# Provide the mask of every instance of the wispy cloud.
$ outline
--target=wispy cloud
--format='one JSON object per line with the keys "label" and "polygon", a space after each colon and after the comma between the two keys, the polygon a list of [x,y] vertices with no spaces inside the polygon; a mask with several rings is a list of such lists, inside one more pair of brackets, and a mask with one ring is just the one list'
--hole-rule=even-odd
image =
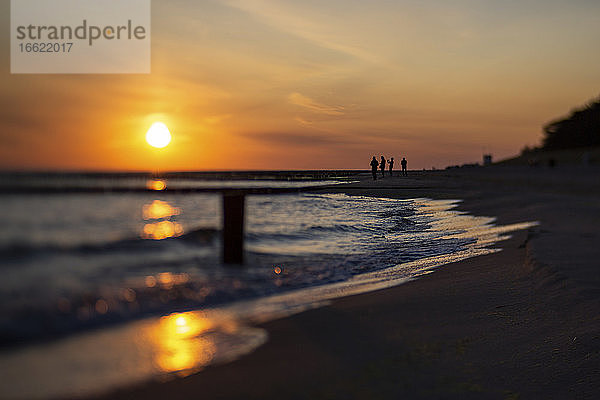
{"label": "wispy cloud", "polygon": [[292,104],[303,107],[317,113],[328,115],[337,116],[344,115],[344,107],[340,106],[332,106],[320,103],[302,94],[297,92],[292,92],[288,97],[288,101]]}
{"label": "wispy cloud", "polygon": [[375,63],[385,63],[385,61],[379,56],[361,46],[345,42],[340,36],[327,29],[324,25],[312,22],[304,16],[287,9],[284,3],[265,0],[227,0],[226,3],[231,7],[245,12],[261,20],[265,23],[281,31],[301,38],[321,47],[336,51],[353,57],[360,60]]}
{"label": "wispy cloud", "polygon": [[267,142],[272,145],[281,146],[295,146],[312,147],[314,148],[320,146],[335,146],[357,144],[362,144],[362,140],[345,135],[331,134],[324,135],[320,133],[308,133],[305,131],[301,132],[255,132],[242,135],[258,142]]}
{"label": "wispy cloud", "polygon": [[297,116],[293,119],[296,121],[300,124],[303,125],[307,126],[311,126],[313,125],[313,121],[310,121],[298,116]]}
{"label": "wispy cloud", "polygon": [[213,115],[203,118],[203,122],[207,124],[212,125],[218,124],[232,117],[232,114],[222,114],[220,115]]}

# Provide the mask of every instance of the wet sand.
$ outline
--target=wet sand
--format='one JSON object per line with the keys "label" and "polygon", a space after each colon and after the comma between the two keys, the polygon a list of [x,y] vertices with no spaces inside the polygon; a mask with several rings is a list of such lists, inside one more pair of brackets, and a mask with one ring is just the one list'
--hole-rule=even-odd
{"label": "wet sand", "polygon": [[420,279],[394,288],[336,300],[331,305],[261,325],[269,334],[269,341],[250,355],[226,365],[213,366],[195,375],[162,383],[152,383],[112,393],[105,398],[127,399],[250,398],[362,398],[495,399],[593,399],[600,395],[600,244],[598,229],[600,225],[600,171],[596,168],[562,168],[493,167],[417,173],[373,182],[367,174],[361,176],[361,182],[328,190],[352,194],[402,198],[422,197],[464,199],[459,208],[477,215],[497,216],[500,224],[538,220],[541,226],[517,233],[499,245],[504,251],[447,265]]}

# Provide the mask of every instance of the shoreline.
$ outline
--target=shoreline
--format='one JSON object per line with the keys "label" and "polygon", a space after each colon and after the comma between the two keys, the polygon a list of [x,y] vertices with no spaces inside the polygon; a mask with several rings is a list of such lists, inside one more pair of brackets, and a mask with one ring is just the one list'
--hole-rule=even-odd
{"label": "shoreline", "polygon": [[[208,367],[198,374],[164,383],[150,383],[112,393],[105,398],[183,398],[201,394],[209,398],[324,398],[407,397],[430,398],[536,398],[590,397],[600,389],[599,378],[594,366],[599,364],[599,329],[597,285],[589,276],[590,268],[564,269],[565,260],[548,264],[547,247],[553,248],[553,230],[565,222],[548,214],[548,208],[567,201],[562,187],[542,191],[516,183],[505,171],[477,171],[423,172],[408,178],[396,178],[373,182],[367,180],[324,191],[385,197],[457,198],[460,193],[465,201],[458,207],[475,215],[495,215],[500,223],[518,222],[523,215],[541,215],[542,227],[517,234],[499,245],[504,251],[446,265],[419,279],[393,288],[334,300],[331,305],[260,325],[269,332],[270,340],[251,354],[228,364]],[[567,194],[577,204],[580,197]],[[587,196],[598,196],[592,190]]]}

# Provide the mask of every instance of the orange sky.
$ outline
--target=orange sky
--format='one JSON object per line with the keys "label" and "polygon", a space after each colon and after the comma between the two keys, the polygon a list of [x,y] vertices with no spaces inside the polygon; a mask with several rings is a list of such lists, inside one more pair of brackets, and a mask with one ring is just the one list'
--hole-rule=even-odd
{"label": "orange sky", "polygon": [[[9,0],[0,0],[0,23],[2,27],[0,77],[0,169],[166,170],[367,168],[372,155],[409,159],[409,168],[427,168],[479,161],[485,151],[498,159],[517,154],[522,147],[539,143],[543,124],[598,95],[600,55],[596,42],[600,35],[600,3],[593,1],[524,0],[390,1],[202,1],[182,0],[153,2],[152,33],[152,73],[148,75],[11,75],[9,71]],[[169,146],[161,150],[148,147],[143,136],[154,121],[166,122],[174,138]]]}

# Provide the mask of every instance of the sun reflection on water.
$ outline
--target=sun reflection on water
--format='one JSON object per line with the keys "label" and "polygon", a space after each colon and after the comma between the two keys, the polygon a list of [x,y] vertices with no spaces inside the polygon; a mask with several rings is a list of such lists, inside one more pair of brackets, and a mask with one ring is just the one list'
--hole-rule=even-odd
{"label": "sun reflection on water", "polygon": [[159,222],[146,224],[143,229],[142,236],[145,239],[161,240],[163,239],[180,236],[183,234],[183,229],[181,225],[177,223],[169,221],[161,221]]}
{"label": "sun reflection on water", "polygon": [[157,283],[161,288],[166,289],[170,289],[178,285],[182,285],[188,282],[190,278],[187,273],[180,273],[162,272],[155,276],[153,275],[146,276],[144,280],[146,287],[151,288],[156,287]]}
{"label": "sun reflection on water", "polygon": [[156,219],[161,219],[171,217],[180,214],[180,209],[176,207],[172,206],[167,202],[159,200],[155,200],[151,203],[143,206],[143,217],[145,220]]}
{"label": "sun reflection on water", "polygon": [[175,207],[165,201],[159,200],[154,200],[152,203],[144,205],[142,211],[143,219],[147,221],[153,220],[156,222],[149,222],[145,224],[140,235],[145,239],[160,240],[168,238],[181,236],[184,232],[182,225],[169,219],[175,216],[180,215],[181,211],[178,207]]}
{"label": "sun reflection on water", "polygon": [[166,189],[166,181],[162,180],[148,180],[146,184],[147,189],[158,191],[161,191]]}
{"label": "sun reflection on water", "polygon": [[170,373],[176,373],[180,375],[188,375],[198,370],[212,361],[216,351],[216,345],[209,335],[202,335],[215,327],[214,322],[201,312],[188,312],[186,313],[175,313],[161,318],[157,323],[150,327],[150,336],[155,346],[154,362],[161,372]]}

